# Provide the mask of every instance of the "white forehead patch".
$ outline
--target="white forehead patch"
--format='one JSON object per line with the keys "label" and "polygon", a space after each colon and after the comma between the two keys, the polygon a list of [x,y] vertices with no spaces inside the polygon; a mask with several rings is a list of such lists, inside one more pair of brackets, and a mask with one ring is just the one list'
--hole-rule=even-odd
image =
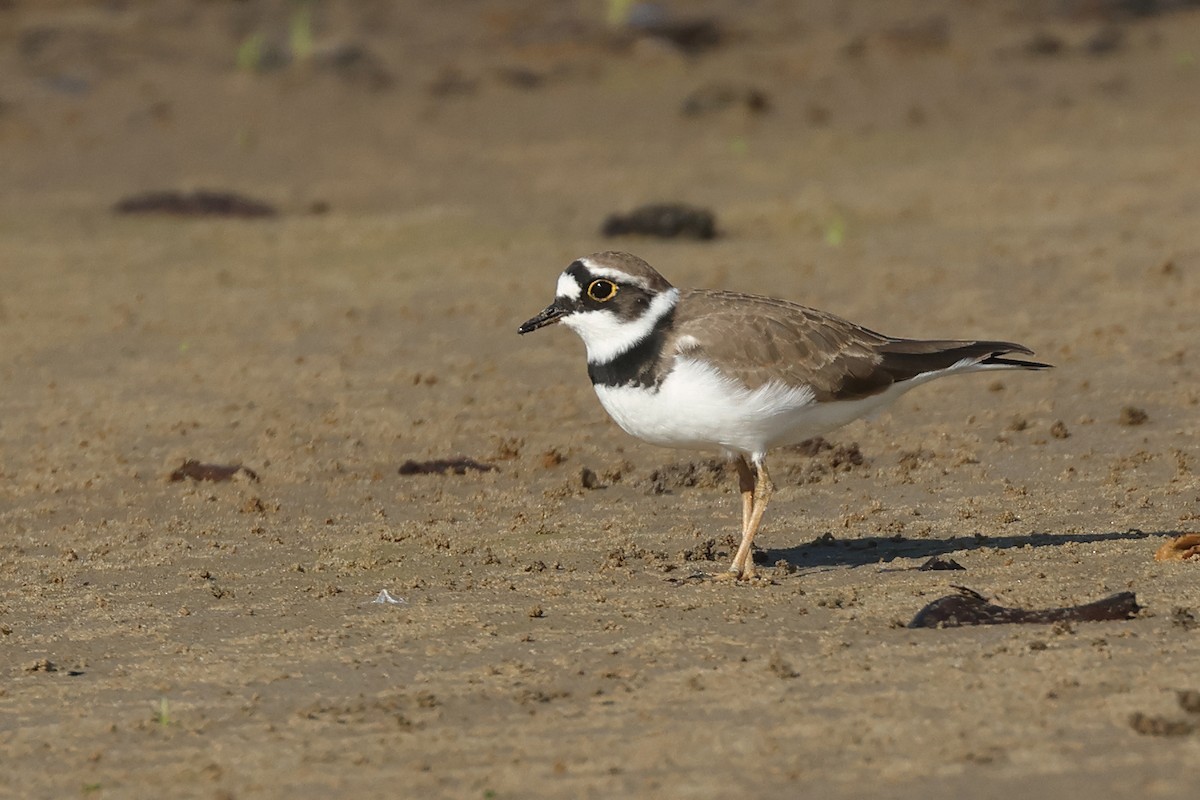
{"label": "white forehead patch", "polygon": [[582,292],[582,288],[574,277],[565,272],[560,275],[557,283],[556,292],[556,296],[576,300],[580,298]]}
{"label": "white forehead patch", "polygon": [[606,278],[616,282],[639,287],[648,290],[649,286],[648,280],[641,276],[634,276],[624,271],[600,265],[587,258],[579,259],[591,273],[598,277]]}

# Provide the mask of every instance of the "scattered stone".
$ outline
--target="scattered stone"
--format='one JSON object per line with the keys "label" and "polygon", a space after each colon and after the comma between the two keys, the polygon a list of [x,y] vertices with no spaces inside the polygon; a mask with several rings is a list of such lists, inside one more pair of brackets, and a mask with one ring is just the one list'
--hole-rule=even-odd
{"label": "scattered stone", "polygon": [[549,469],[557,466],[563,463],[566,457],[558,450],[552,448],[542,454],[541,460],[543,468]]}
{"label": "scattered stone", "polygon": [[540,605],[534,605],[527,610],[527,616],[530,618],[542,618],[546,615],[543,609]]}
{"label": "scattered stone", "polygon": [[1063,421],[1059,420],[1052,424],[1049,431],[1051,436],[1056,439],[1066,439],[1070,437],[1070,433],[1067,427]]}
{"label": "scattered stone", "polygon": [[662,203],[641,206],[626,214],[612,214],[602,224],[601,235],[608,236],[644,235],[665,238],[688,238],[700,240],[711,240],[717,236],[715,215],[709,210],[680,203]]}
{"label": "scattered stone", "polygon": [[171,190],[147,192],[126,197],[117,202],[112,210],[119,214],[162,214],[177,216],[258,218],[273,217],[277,215],[277,210],[269,204],[227,191],[198,190],[188,193]]}

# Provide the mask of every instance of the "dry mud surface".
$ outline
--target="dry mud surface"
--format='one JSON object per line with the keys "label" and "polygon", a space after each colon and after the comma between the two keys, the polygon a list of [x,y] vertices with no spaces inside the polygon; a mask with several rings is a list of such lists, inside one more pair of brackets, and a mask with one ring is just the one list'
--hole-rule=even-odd
{"label": "dry mud surface", "polygon": [[[1200,327],[1200,13],[1191,2],[668,3],[668,15],[712,18],[719,35],[671,41],[607,29],[603,2],[324,3],[138,2],[4,2],[0,13],[0,795],[18,797],[826,797],[1196,797],[1200,717],[1175,692],[1200,688],[1200,563],[1153,561],[1167,537],[1200,528],[1196,342]],[[758,540],[762,583],[736,586],[707,578],[726,566],[740,508],[732,477],[700,455],[656,449],[626,437],[602,412],[586,380],[581,343],[561,328],[518,339],[515,327],[550,301],[557,273],[576,256],[615,246],[641,254],[676,283],[769,293],[833,311],[897,336],[1002,338],[1029,344],[1057,370],[951,379],[912,392],[881,418],[829,434],[830,447],[778,453],[772,462],[779,489]],[[1133,621],[909,630],[903,624],[956,584],[1005,606],[1046,609],[1132,589],[1145,610]],[[712,208],[721,234],[714,241],[601,238],[606,215],[663,200]],[[234,190],[278,210],[262,219],[114,214],[118,200],[149,191]],[[168,479],[186,460],[247,467],[225,482]],[[429,459],[469,459],[495,468],[420,474]],[[966,571],[918,571],[931,556],[955,559]],[[383,588],[402,603],[371,603]]]}

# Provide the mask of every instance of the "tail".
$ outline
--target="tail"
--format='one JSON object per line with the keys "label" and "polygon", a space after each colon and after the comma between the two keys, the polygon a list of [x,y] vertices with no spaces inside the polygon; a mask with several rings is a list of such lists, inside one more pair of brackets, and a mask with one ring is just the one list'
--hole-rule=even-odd
{"label": "tail", "polygon": [[896,382],[910,380],[920,376],[952,370],[971,371],[994,369],[1020,369],[1037,370],[1053,368],[1051,364],[1006,357],[1010,353],[1033,355],[1033,351],[1025,346],[1009,342],[991,341],[914,340],[897,339],[884,343],[877,350],[881,358],[880,368],[889,373]]}

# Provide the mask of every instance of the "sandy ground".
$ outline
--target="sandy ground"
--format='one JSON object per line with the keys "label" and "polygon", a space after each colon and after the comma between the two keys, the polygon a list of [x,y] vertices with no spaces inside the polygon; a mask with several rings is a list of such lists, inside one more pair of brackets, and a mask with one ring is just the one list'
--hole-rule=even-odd
{"label": "sandy ground", "polygon": [[[16,797],[897,797],[1196,797],[1200,734],[1157,736],[1130,715],[1195,724],[1175,690],[1200,688],[1200,564],[1153,561],[1165,537],[1200,527],[1196,343],[1200,320],[1200,13],[1185,4],[1089,2],[678,3],[672,13],[713,17],[723,37],[701,53],[605,28],[603,2],[319,3],[308,27],[287,2],[7,2],[0,10],[0,795]],[[576,256],[616,246],[643,255],[676,283],[775,294],[902,336],[1002,338],[1027,343],[1057,370],[951,379],[912,393],[881,418],[830,434],[831,449],[773,457],[778,492],[759,540],[763,583],[731,586],[705,577],[725,567],[740,508],[732,479],[705,459],[632,441],[604,416],[587,382],[580,343],[565,329],[517,338],[515,327],[550,301],[558,272]],[[955,584],[1022,608],[1071,605],[1130,588],[1146,610],[1130,622],[908,630],[904,623]],[[262,220],[119,216],[112,204],[141,190],[231,189],[276,205],[281,214]],[[661,199],[711,207],[724,235],[712,242],[600,238],[604,215]],[[260,477],[214,484],[167,480],[184,460],[246,465]],[[400,475],[404,461],[465,456],[496,468],[462,475]],[[735,105],[687,117],[680,108],[695,90],[731,86]],[[954,558],[966,571],[916,571],[932,555]],[[735,102],[748,86],[770,99],[763,114]],[[404,602],[371,603],[382,588]]]}

